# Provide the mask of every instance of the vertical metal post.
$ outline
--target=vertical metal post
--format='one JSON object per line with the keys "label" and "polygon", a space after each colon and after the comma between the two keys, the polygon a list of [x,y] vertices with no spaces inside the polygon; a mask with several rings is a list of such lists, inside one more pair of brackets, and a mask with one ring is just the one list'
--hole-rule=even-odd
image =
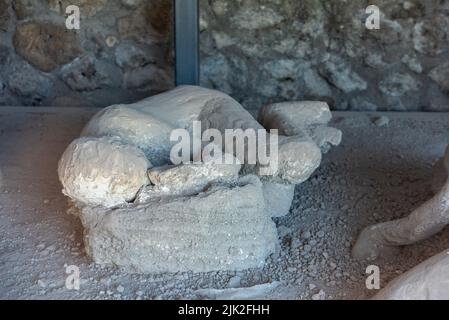
{"label": "vertical metal post", "polygon": [[176,85],[199,85],[199,9],[198,0],[174,0],[175,40],[176,65],[175,69]]}

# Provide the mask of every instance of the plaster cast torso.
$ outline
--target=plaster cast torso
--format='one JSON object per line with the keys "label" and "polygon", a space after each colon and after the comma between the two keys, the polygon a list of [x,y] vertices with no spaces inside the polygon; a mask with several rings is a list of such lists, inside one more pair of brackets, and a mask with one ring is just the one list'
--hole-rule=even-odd
{"label": "plaster cast torso", "polygon": [[[183,129],[192,130],[193,121],[201,121],[206,124],[203,129],[212,127],[224,130],[234,128],[236,124],[236,119],[248,119],[239,124],[247,128],[263,128],[257,121],[253,120],[250,114],[245,110],[234,100],[221,92],[194,86],[181,86],[172,91],[151,97],[134,104],[110,106],[93,117],[82,132],[82,136],[100,137],[105,136],[117,136],[125,142],[136,145],[144,151],[151,163],[158,166],[169,164],[169,153],[173,143],[168,139],[173,129]],[[227,105],[226,114],[220,114],[223,104]]]}

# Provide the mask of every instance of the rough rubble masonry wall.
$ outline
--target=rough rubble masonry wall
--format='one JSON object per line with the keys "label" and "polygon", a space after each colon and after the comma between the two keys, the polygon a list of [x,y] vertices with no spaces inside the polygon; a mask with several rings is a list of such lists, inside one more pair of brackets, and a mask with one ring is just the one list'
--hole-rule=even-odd
{"label": "rough rubble masonry wall", "polygon": [[[224,91],[240,101],[246,108],[255,109],[266,103],[290,100],[325,100],[335,109],[366,110],[410,110],[449,111],[449,0],[443,0],[277,0],[201,0],[202,75],[204,84]],[[383,14],[379,30],[366,30],[364,23],[367,5],[377,5]]]}
{"label": "rough rubble masonry wall", "polygon": [[[172,23],[171,0],[0,0],[0,105],[29,105],[80,106],[106,106],[117,103],[133,102],[147,96],[164,91],[173,87]],[[67,30],[65,26],[65,8],[69,5],[79,5],[81,13],[81,27],[79,31]]]}
{"label": "rough rubble masonry wall", "polygon": [[[232,95],[248,109],[257,109],[266,103],[290,100],[325,100],[335,109],[366,110],[408,110],[449,111],[449,0],[341,0],[201,0],[201,73],[203,85],[220,90]],[[171,0],[0,0],[0,105],[51,105],[74,106],[88,105],[103,106],[136,101],[145,96],[171,88],[173,84],[173,69]],[[64,8],[70,4],[79,5],[82,13],[81,30],[75,34],[64,29]],[[370,4],[378,5],[382,13],[381,30],[367,30],[364,25],[365,8]]]}

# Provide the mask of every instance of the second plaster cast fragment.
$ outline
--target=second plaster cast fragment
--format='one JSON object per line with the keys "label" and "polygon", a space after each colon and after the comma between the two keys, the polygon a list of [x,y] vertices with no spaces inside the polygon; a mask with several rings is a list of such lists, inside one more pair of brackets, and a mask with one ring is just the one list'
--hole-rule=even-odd
{"label": "second plaster cast fragment", "polygon": [[360,260],[374,260],[392,252],[399,246],[408,245],[425,239],[433,235],[442,230],[445,226],[449,224],[449,181],[448,177],[449,167],[449,146],[446,153],[440,164],[444,170],[438,170],[437,174],[446,179],[439,190],[434,197],[423,204],[416,209],[409,215],[401,219],[386,222],[367,227],[361,233],[353,249],[353,253],[354,257]]}
{"label": "second plaster cast fragment", "polygon": [[[435,177],[433,186],[437,195],[419,207],[406,217],[368,227],[360,235],[353,249],[353,255],[359,259],[373,260],[379,258],[384,258],[399,246],[411,244],[429,237],[442,230],[449,222],[449,146],[445,155],[435,166]],[[425,261],[393,280],[374,297],[374,299],[391,300],[425,300],[432,299],[445,300],[449,299],[449,288],[447,278],[449,271],[449,253],[447,250]]]}

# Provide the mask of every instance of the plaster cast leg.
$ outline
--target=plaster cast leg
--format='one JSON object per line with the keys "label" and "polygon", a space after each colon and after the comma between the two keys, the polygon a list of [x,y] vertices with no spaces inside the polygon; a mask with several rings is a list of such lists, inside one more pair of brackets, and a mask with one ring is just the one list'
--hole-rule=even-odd
{"label": "plaster cast leg", "polygon": [[[447,180],[440,191],[431,199],[418,208],[405,218],[378,224],[364,229],[360,235],[353,249],[353,255],[356,259],[365,260],[373,260],[387,253],[394,247],[411,244],[427,238],[441,231],[449,222],[449,180]],[[445,169],[449,168],[449,147],[444,162]]]}
{"label": "plaster cast leg", "polygon": [[258,118],[261,124],[267,129],[278,129],[280,135],[291,136],[296,136],[300,135],[308,138],[314,141],[321,149],[323,153],[328,152],[332,146],[336,146],[340,144],[342,139],[342,133],[340,130],[326,126],[333,116],[327,103],[318,101],[299,101],[297,102],[288,102],[272,104],[265,106],[260,110]]}
{"label": "plaster cast leg", "polygon": [[[277,138],[278,144],[278,169],[270,174],[270,178],[274,181],[296,184],[300,183],[308,179],[313,172],[317,169],[321,161],[321,152],[319,148],[312,139],[305,135],[300,135],[289,137],[279,135]],[[218,98],[209,101],[205,106],[198,119],[202,122],[203,131],[211,128],[219,130],[223,135],[226,129],[240,129],[245,130],[249,129],[260,130],[266,129],[258,122],[238,103],[231,99]],[[245,142],[245,155],[249,147],[247,139]],[[270,134],[267,134],[267,142],[270,142]],[[224,141],[230,143],[233,141]],[[273,147],[270,151],[274,151]]]}
{"label": "plaster cast leg", "polygon": [[[149,115],[174,128],[181,128],[192,130],[193,121],[201,121],[203,131],[212,128],[217,129],[223,134],[226,129],[247,129],[264,130],[263,126],[257,121],[236,101],[227,95],[217,91],[194,86],[181,86],[173,90],[144,100],[135,104],[129,105],[127,107]],[[320,164],[321,154],[319,149],[312,139],[307,136],[296,135],[290,138],[279,136],[279,171],[272,178],[291,183],[300,183],[306,180]],[[315,117],[315,115],[304,113],[298,117]],[[248,148],[246,144],[245,155]]]}
{"label": "plaster cast leg", "polygon": [[[230,97],[218,91],[192,86],[182,86],[171,91],[141,101],[136,104],[112,106],[102,111],[91,120],[83,132],[83,136],[118,136],[126,143],[132,144],[144,151],[150,161],[157,166],[169,164],[169,155],[172,144],[169,140],[171,131],[178,128],[192,130],[193,121],[201,121],[203,131],[212,128],[217,129],[223,134],[226,129],[245,129],[266,130],[239,103]],[[307,135],[297,135],[293,137],[288,137],[279,136],[279,170],[272,174],[274,180],[295,184],[303,182],[314,172],[321,162],[321,152],[315,142]],[[248,149],[248,145],[245,145],[245,155]],[[304,113],[304,117],[311,116]]]}

